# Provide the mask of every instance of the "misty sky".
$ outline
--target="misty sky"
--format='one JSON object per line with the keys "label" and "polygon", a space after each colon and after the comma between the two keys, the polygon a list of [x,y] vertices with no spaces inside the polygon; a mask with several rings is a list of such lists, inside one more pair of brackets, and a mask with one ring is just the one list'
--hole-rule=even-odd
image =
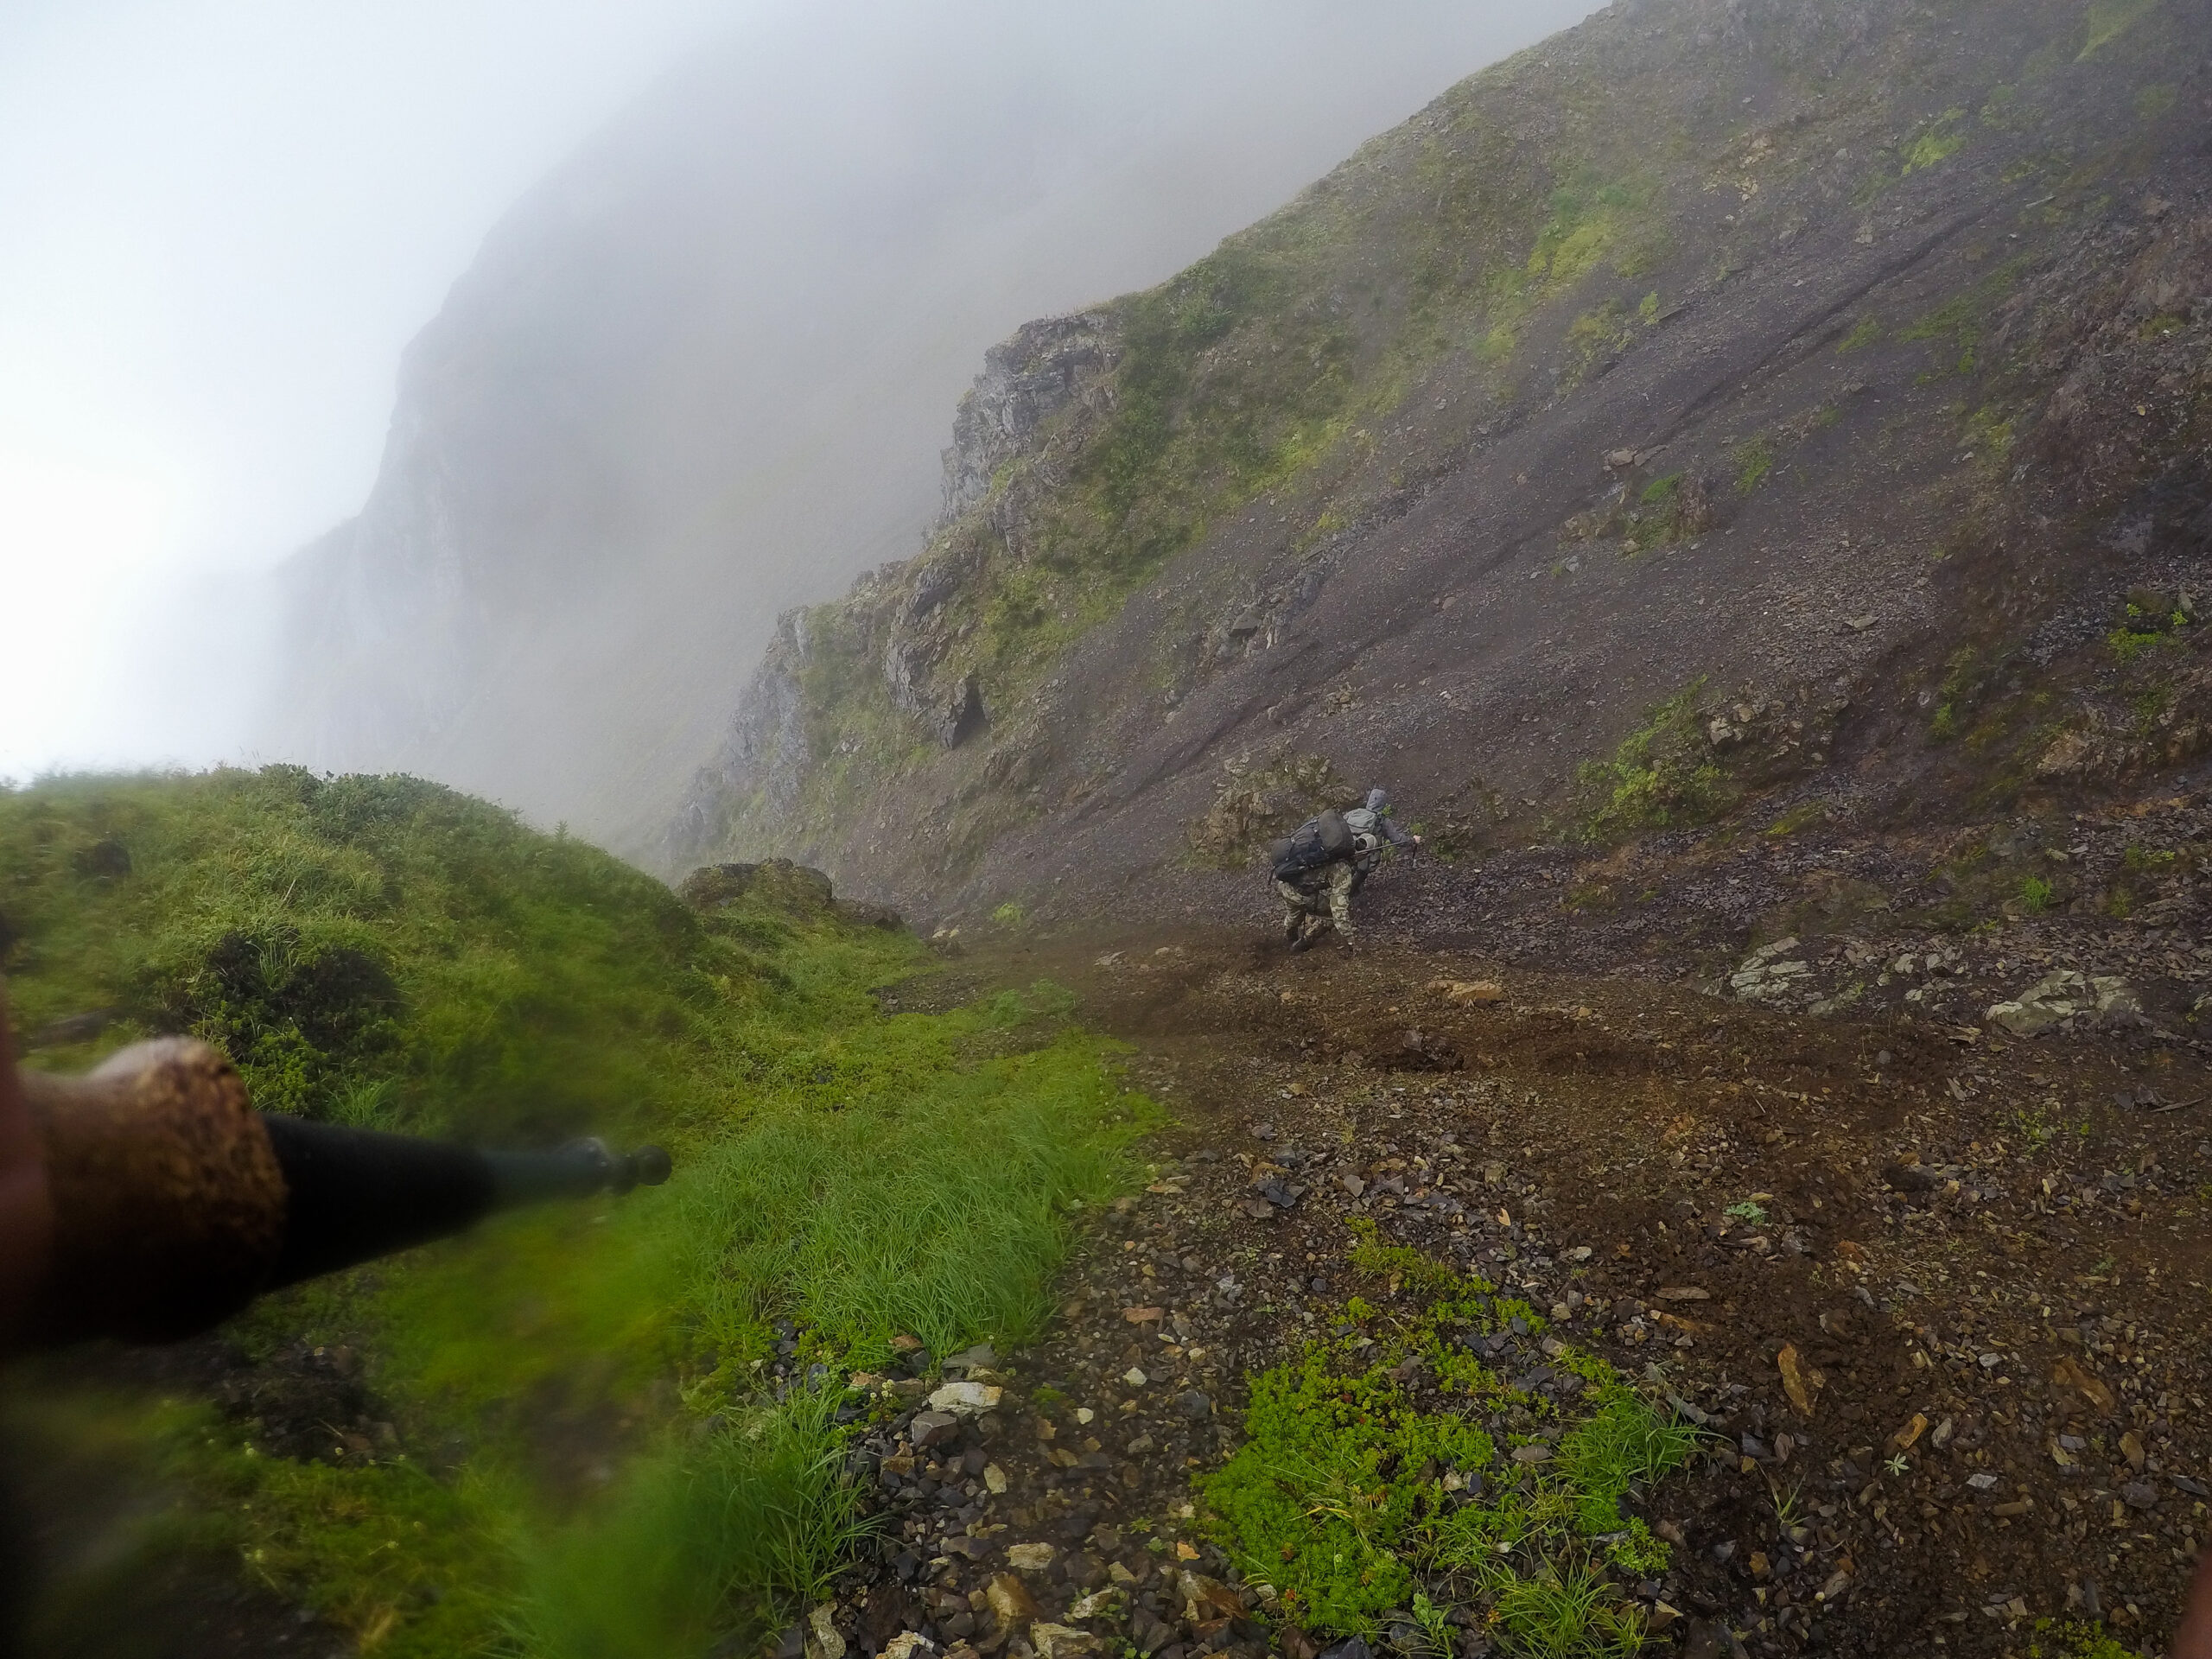
{"label": "misty sky", "polygon": [[358,507],[376,473],[400,348],[432,314],[494,219],[534,181],[687,48],[741,16],[736,0],[11,0],[0,7],[0,777],[53,764],[221,758],[228,709],[145,684],[104,653],[151,606],[196,636],[184,662],[219,663],[257,646],[257,584],[220,576],[263,568]]}
{"label": "misty sky", "polygon": [[[241,739],[269,615],[258,573],[359,507],[377,473],[401,347],[432,316],[500,214],[658,75],[705,44],[766,27],[804,29],[814,11],[793,0],[12,0],[0,7],[0,778],[54,766],[257,760]],[[1506,47],[1572,21],[1586,6],[1410,0],[1440,43],[1434,66],[1400,50],[1365,121],[1385,126]],[[1295,151],[1304,172],[1267,184],[1281,196],[1370,129],[1349,130],[1314,154],[1312,112],[1224,98],[1247,148]],[[1381,16],[1394,0],[1346,0],[1351,16]],[[1081,10],[1093,29],[1113,0]],[[1280,196],[1238,204],[1249,215]]]}

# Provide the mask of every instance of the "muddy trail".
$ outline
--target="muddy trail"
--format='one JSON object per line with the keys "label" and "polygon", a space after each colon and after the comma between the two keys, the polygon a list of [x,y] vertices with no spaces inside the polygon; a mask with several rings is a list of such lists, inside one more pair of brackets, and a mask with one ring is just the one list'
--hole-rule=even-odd
{"label": "muddy trail", "polygon": [[[1483,1278],[1548,1315],[1548,1333],[1501,1335],[1485,1361],[1539,1395],[1577,1385],[1544,1361],[1559,1338],[1605,1358],[1703,1434],[1689,1466],[1628,1503],[1673,1549],[1667,1570],[1624,1586],[1670,1649],[1697,1655],[2072,1652],[2055,1627],[2104,1628],[2132,1650],[2163,1651],[2212,1516],[2212,1358],[2203,1344],[2212,1205],[2212,1080],[2195,1045],[2145,1017],[2063,1016],[2032,1040],[1958,1011],[1984,996],[1972,963],[2019,978],[2072,957],[2037,921],[1977,935],[1971,953],[1880,961],[1883,1002],[1813,1015],[1773,993],[1770,969],[1847,957],[1789,940],[1719,981],[1643,963],[1636,978],[1542,970],[1467,950],[1421,949],[1418,918],[1400,918],[1392,942],[1294,956],[1262,925],[1173,926],[950,942],[940,976],[892,994],[911,1003],[1051,979],[1077,995],[1077,1017],[1130,1042],[1129,1076],[1170,1109],[1148,1188],[1093,1226],[1063,1285],[1060,1323],[1041,1347],[1008,1358],[974,1353],[910,1379],[865,1380],[914,1400],[948,1378],[1003,1389],[999,1409],[907,1414],[855,1454],[892,1523],[833,1615],[836,1637],[874,1652],[918,1630],[941,1649],[1082,1653],[1124,1643],[1156,1659],[1268,1647],[1306,1659],[1320,1645],[1236,1573],[1209,1532],[1195,1485],[1239,1444],[1250,1378],[1345,1323],[1355,1292],[1378,1325],[1418,1313],[1417,1289],[1348,1268],[1356,1229]],[[1448,1642],[1461,1659],[1508,1649],[1482,1617],[1454,1605]],[[1384,1623],[1375,1646],[1438,1652],[1409,1611]]]}

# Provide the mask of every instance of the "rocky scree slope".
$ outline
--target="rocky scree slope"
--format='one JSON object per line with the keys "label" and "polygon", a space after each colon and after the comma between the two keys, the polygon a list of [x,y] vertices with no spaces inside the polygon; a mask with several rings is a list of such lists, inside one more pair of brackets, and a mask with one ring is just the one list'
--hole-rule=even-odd
{"label": "rocky scree slope", "polygon": [[1027,327],[995,351],[958,413],[941,520],[922,556],[863,576],[843,600],[785,614],[714,763],[699,774],[663,846],[668,865],[786,852],[914,915],[945,918],[1018,897],[1034,916],[1177,901],[1164,868],[1242,864],[1274,829],[1341,786],[1386,779],[1450,848],[1611,839],[1731,814],[1818,779],[1825,814],[1848,825],[1990,808],[2031,790],[2088,791],[2187,761],[2203,745],[2205,683],[2190,646],[2208,548],[2208,343],[2212,338],[2207,6],[2182,0],[1815,7],[1783,0],[1624,3],[1465,83],[1163,287]]}

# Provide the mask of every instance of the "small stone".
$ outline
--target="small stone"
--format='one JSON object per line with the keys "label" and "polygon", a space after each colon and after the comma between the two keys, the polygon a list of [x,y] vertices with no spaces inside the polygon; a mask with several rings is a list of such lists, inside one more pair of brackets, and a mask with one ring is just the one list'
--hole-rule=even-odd
{"label": "small stone", "polygon": [[1179,1414],[1186,1419],[1193,1421],[1203,1421],[1212,1414],[1213,1403],[1210,1395],[1198,1389],[1191,1389],[1179,1394],[1175,1398],[1175,1408]]}
{"label": "small stone", "polygon": [[1004,1470],[995,1462],[987,1464],[982,1472],[982,1478],[988,1491],[993,1495],[1003,1495],[1008,1489],[1008,1478]]}
{"label": "small stone", "polygon": [[1146,1373],[1136,1366],[1132,1366],[1122,1375],[1122,1380],[1132,1388],[1141,1388],[1146,1385],[1149,1380]]}
{"label": "small stone", "polygon": [[1430,982],[1428,989],[1450,1002],[1462,1006],[1484,1006],[1502,1001],[1505,995],[1503,987],[1496,981],[1459,982],[1438,979]]}
{"label": "small stone", "polygon": [[1344,1173],[1337,1177],[1338,1183],[1351,1198],[1357,1198],[1364,1192],[1366,1183],[1361,1177],[1354,1173]]}
{"label": "small stone", "polygon": [[1548,1461],[1553,1456],[1552,1447],[1537,1442],[1514,1448],[1510,1459],[1518,1465],[1529,1465]]}
{"label": "small stone", "polygon": [[950,1414],[959,1417],[972,1417],[998,1407],[1002,1397],[1002,1389],[996,1386],[963,1380],[946,1383],[928,1395],[928,1402],[932,1411]]}
{"label": "small stone", "polygon": [[1174,1641],[1173,1628],[1140,1606],[1132,1616],[1130,1634],[1138,1653],[1148,1656],[1157,1653]]}
{"label": "small stone", "polygon": [[834,1604],[823,1604],[811,1611],[809,1620],[812,1637],[808,1644],[809,1659],[843,1659],[847,1646],[844,1639],[833,1625]]}
{"label": "small stone", "polygon": [[2101,1411],[2109,1414],[2115,1409],[2116,1400],[2110,1389],[2070,1356],[2063,1356],[2052,1368],[2052,1380],[2056,1384],[2074,1389]]}
{"label": "small stone", "polygon": [[1071,1606],[1068,1615],[1071,1619],[1083,1620],[1111,1616],[1117,1612],[1125,1599],[1120,1589],[1108,1588],[1083,1597]]}
{"label": "small stone", "polygon": [[956,1436],[960,1427],[960,1419],[948,1411],[925,1410],[917,1414],[910,1421],[908,1432],[911,1443],[918,1448],[930,1447],[945,1443]]}
{"label": "small stone", "polygon": [[1078,1656],[1094,1653],[1099,1649],[1099,1638],[1090,1632],[1057,1624],[1037,1622],[1031,1627],[1029,1637],[1039,1659],[1075,1659]]}
{"label": "small stone", "polygon": [[1038,1617],[1040,1611],[1035,1600],[1020,1578],[1011,1573],[998,1573],[992,1578],[985,1591],[988,1604],[1003,1628]]}
{"label": "small stone", "polygon": [[2132,1429],[2122,1434],[2120,1443],[2121,1452],[2133,1471],[2139,1474],[2144,1471],[2146,1459],[2145,1449],[2139,1435]]}
{"label": "small stone", "polygon": [[1977,1491],[1986,1491],[1993,1489],[1999,1484],[1999,1477],[1994,1473],[1984,1471],[1967,1477],[1966,1484]]}
{"label": "small stone", "polygon": [[2158,1497],[2155,1488],[2149,1482],[2137,1481],[2123,1485],[2120,1491],[2120,1497],[2129,1507],[2139,1510],[2148,1510],[2156,1507]]}
{"label": "small stone", "polygon": [[927,1655],[934,1652],[934,1645],[918,1632],[906,1630],[894,1635],[881,1650],[881,1659],[913,1659],[917,1654]]}
{"label": "small stone", "polygon": [[1177,1587],[1185,1603],[1185,1616],[1196,1624],[1218,1618],[1239,1618],[1247,1611],[1242,1596],[1221,1581],[1211,1577],[1185,1571],[1178,1573]]}
{"label": "small stone", "polygon": [[1048,1568],[1058,1553],[1056,1547],[1049,1543],[1019,1543],[1007,1548],[1006,1554],[1008,1563],[1020,1572],[1041,1572]]}
{"label": "small stone", "polygon": [[1777,1366],[1786,1395],[1801,1416],[1811,1421],[1819,1391],[1825,1386],[1825,1374],[1804,1360],[1794,1344],[1786,1344],[1777,1356]]}
{"label": "small stone", "polygon": [[1702,1287],[1688,1286],[1662,1287],[1656,1294],[1660,1299],[1670,1301],[1699,1301],[1710,1300],[1710,1293]]}

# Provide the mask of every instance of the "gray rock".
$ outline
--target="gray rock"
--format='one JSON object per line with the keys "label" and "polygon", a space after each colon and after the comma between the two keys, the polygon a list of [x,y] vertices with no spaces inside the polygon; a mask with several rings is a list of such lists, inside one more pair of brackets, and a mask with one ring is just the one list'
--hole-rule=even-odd
{"label": "gray rock", "polygon": [[944,1444],[955,1437],[959,1430],[961,1419],[948,1411],[925,1410],[916,1414],[909,1425],[909,1439],[917,1448],[926,1448]]}
{"label": "gray rock", "polygon": [[2075,970],[2059,969],[2048,975],[2013,1000],[1993,1004],[1985,1014],[1988,1022],[2022,1036],[2035,1036],[2068,1019],[2085,1015],[2122,1022],[2142,1013],[2139,997],[2123,978],[2109,976],[2087,976]]}
{"label": "gray rock", "polygon": [[1178,1395],[1174,1402],[1176,1410],[1184,1417],[1193,1421],[1201,1421],[1211,1415],[1213,1409],[1213,1403],[1210,1395],[1200,1390],[1191,1389]]}

